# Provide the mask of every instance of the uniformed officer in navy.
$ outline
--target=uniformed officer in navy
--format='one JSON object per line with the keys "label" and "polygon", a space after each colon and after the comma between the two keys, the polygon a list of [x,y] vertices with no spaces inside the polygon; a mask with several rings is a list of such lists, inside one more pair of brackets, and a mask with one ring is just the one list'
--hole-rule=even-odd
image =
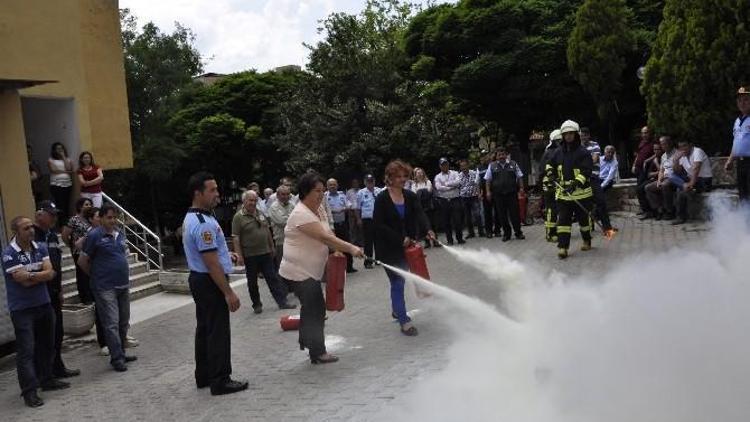
{"label": "uniformed officer in navy", "polygon": [[52,266],[55,271],[55,276],[50,282],[46,283],[55,317],[55,355],[52,368],[53,374],[56,378],[66,378],[80,375],[80,369],[68,369],[63,362],[62,357],[63,324],[62,305],[63,301],[62,282],[62,253],[56,228],[59,210],[52,201],[42,201],[38,205],[34,223],[35,234],[34,239],[36,243],[44,245],[48,252]]}
{"label": "uniformed officer in navy", "polygon": [[[325,199],[331,211],[333,219],[335,236],[346,242],[350,242],[349,225],[347,220],[347,214],[352,206],[347,199],[346,194],[338,189],[338,183],[336,179],[332,178],[327,181],[327,191],[325,194]],[[353,273],[358,271],[353,266],[353,259],[352,255],[348,253],[344,253],[347,260],[347,273]]]}
{"label": "uniformed officer in navy", "polygon": [[496,160],[490,164],[484,176],[487,192],[487,197],[492,200],[494,206],[496,218],[499,222],[503,230],[503,241],[510,241],[512,229],[517,239],[525,239],[521,226],[518,193],[523,191],[523,174],[518,164],[508,158],[508,151],[504,146],[496,149]]}
{"label": "uniformed officer in navy", "polygon": [[737,106],[740,112],[740,116],[735,121],[733,127],[733,144],[731,153],[725,165],[725,170],[729,171],[732,167],[734,162],[737,161],[737,169],[736,180],[740,201],[745,202],[750,201],[750,86],[743,86],[738,89],[737,96]]}
{"label": "uniformed officer in navy", "polygon": [[41,387],[43,391],[48,391],[68,388],[70,384],[53,378],[52,363],[55,354],[54,337],[55,318],[46,284],[55,278],[56,274],[51,262],[45,245],[34,242],[34,227],[31,220],[25,217],[16,217],[11,222],[11,229],[14,235],[9,245],[2,252],[2,265],[5,279],[7,302],[15,334],[17,375],[25,404],[30,407],[37,407],[45,404],[36,392]]}
{"label": "uniformed officer in navy", "polygon": [[231,353],[229,312],[236,312],[240,306],[240,300],[230,286],[228,276],[232,271],[232,262],[237,260],[236,254],[229,252],[224,234],[212,212],[219,202],[219,192],[214,176],[205,172],[199,172],[190,177],[188,185],[192,200],[192,207],[188,210],[183,223],[184,232],[183,244],[190,272],[188,281],[196,306],[195,358],[196,362],[195,377],[198,388],[210,387],[212,395],[228,394],[248,389],[247,381],[238,382],[231,379]]}

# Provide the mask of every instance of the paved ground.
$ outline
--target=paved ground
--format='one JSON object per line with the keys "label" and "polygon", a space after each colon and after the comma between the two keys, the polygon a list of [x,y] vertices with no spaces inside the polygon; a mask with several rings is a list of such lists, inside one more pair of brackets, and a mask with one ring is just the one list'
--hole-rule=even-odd
{"label": "paved ground", "polygon": [[[132,350],[140,357],[125,374],[114,373],[92,343],[72,347],[64,356],[69,367],[82,369],[83,375],[72,380],[73,386],[68,390],[41,394],[47,403],[40,409],[27,409],[19,396],[15,370],[7,358],[0,374],[0,410],[3,420],[97,420],[101,418],[138,421],[167,420],[207,420],[326,421],[372,420],[396,405],[414,383],[447,365],[445,352],[451,343],[451,329],[447,321],[430,317],[438,299],[419,301],[412,297],[407,299],[409,309],[421,308],[414,317],[421,334],[415,338],[403,337],[390,317],[388,282],[382,269],[357,272],[347,280],[345,312],[330,314],[326,330],[330,350],[341,357],[341,361],[331,365],[311,365],[296,343],[297,332],[281,332],[277,319],[284,313],[275,308],[266,287],[261,288],[266,309],[262,315],[254,315],[244,286],[238,287],[243,306],[232,318],[234,377],[250,379],[250,391],[223,397],[211,397],[207,389],[196,390],[193,378],[193,354],[194,309],[191,303],[134,324],[130,332],[140,340],[141,346]],[[539,224],[525,228],[527,240],[503,243],[498,239],[473,239],[465,248],[487,247],[513,256],[534,255],[539,264],[570,274],[580,274],[642,251],[658,249],[701,239],[706,229],[698,224],[676,227],[663,222],[641,223],[630,215],[614,217],[614,224],[622,229],[614,241],[607,242],[595,237],[594,250],[584,254],[577,251],[579,237],[574,233],[572,255],[568,261],[558,262],[555,247],[543,241],[543,227]],[[445,250],[428,250],[428,260],[433,279],[455,289],[486,300],[497,295],[485,294],[490,287],[476,272],[456,262]],[[184,303],[185,297],[166,297],[161,300],[173,307]]]}

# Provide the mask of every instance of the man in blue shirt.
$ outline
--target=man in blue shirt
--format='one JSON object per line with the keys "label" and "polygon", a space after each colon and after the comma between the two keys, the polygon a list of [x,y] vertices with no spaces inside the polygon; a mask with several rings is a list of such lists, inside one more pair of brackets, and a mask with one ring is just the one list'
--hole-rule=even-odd
{"label": "man in blue shirt", "polygon": [[52,368],[53,374],[56,378],[66,378],[80,375],[80,369],[68,369],[62,361],[63,322],[62,305],[63,300],[62,285],[62,254],[56,229],[59,210],[52,201],[42,201],[38,205],[34,223],[34,239],[36,243],[44,246],[48,252],[53,269],[56,276],[46,284],[55,316],[55,355]]}
{"label": "man in blue shirt", "polygon": [[375,186],[375,179],[371,174],[365,175],[365,187],[359,190],[356,197],[357,203],[356,207],[359,212],[358,222],[362,226],[364,241],[364,252],[366,257],[364,265],[366,269],[370,269],[374,266],[372,259],[374,251],[374,241],[375,237],[373,217],[375,203],[375,199],[381,190]]}
{"label": "man in blue shirt", "polygon": [[127,260],[128,249],[124,232],[116,230],[118,211],[110,204],[105,203],[98,212],[102,225],[90,231],[85,240],[79,260],[79,265],[90,277],[97,310],[103,326],[103,331],[110,354],[110,363],[116,371],[123,372],[127,370],[126,363],[137,360],[137,356],[127,356],[124,351],[124,345],[129,327],[130,311],[129,288],[129,266]]}
{"label": "man in blue shirt", "polygon": [[725,165],[725,170],[729,170],[733,167],[733,162],[737,160],[737,172],[736,177],[739,196],[741,201],[746,202],[750,199],[750,96],[750,87],[744,86],[738,89],[737,96],[737,106],[740,112],[740,116],[735,121],[733,127],[733,144],[731,153]]}
{"label": "man in blue shirt", "polygon": [[16,342],[16,360],[17,372],[22,395],[27,406],[35,408],[44,404],[37,394],[39,386],[45,391],[69,388],[69,384],[52,378],[52,362],[54,358],[54,314],[46,284],[56,276],[45,246],[34,242],[34,228],[30,219],[23,217],[15,217],[11,223],[11,229],[14,235],[9,245],[2,252],[2,264],[6,288],[7,303],[14,329]]}
{"label": "man in blue shirt", "polygon": [[[332,214],[334,226],[334,234],[340,239],[349,243],[350,239],[347,220],[346,220],[348,211],[352,206],[347,200],[346,196],[343,192],[338,190],[338,181],[332,178],[327,181],[327,187],[328,191],[325,194],[325,198],[330,208]],[[345,253],[347,260],[347,273],[353,273],[358,271],[353,268],[353,258],[351,254]]]}
{"label": "man in blue shirt", "polygon": [[217,184],[213,175],[205,172],[200,172],[191,176],[188,183],[189,191],[192,197],[192,205],[185,217],[183,224],[184,231],[183,244],[190,273],[188,280],[190,288],[196,307],[195,357],[196,362],[195,379],[198,388],[210,387],[212,395],[220,395],[233,393],[247,389],[249,384],[245,381],[239,382],[231,379],[231,349],[229,312],[238,311],[241,302],[229,284],[228,276],[232,271],[232,262],[238,259],[237,254],[229,252],[224,234],[219,224],[212,214],[213,209],[218,205],[220,198]]}

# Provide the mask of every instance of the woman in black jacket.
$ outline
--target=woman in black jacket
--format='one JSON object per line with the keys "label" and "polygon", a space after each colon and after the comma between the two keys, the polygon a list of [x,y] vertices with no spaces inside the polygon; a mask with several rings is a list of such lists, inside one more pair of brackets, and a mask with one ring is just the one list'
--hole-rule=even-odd
{"label": "woman in black jacket", "polygon": [[[414,242],[421,227],[425,230],[431,240],[435,240],[435,234],[430,228],[428,220],[415,193],[404,189],[404,185],[411,172],[411,167],[398,159],[387,164],[385,171],[385,179],[387,187],[376,197],[373,217],[376,236],[375,248],[378,259],[383,263],[406,270],[408,270],[404,250]],[[391,287],[391,299],[393,316],[399,320],[402,333],[409,336],[414,336],[418,334],[406,312],[404,293],[405,279],[395,272],[385,269],[386,273],[390,281]]]}

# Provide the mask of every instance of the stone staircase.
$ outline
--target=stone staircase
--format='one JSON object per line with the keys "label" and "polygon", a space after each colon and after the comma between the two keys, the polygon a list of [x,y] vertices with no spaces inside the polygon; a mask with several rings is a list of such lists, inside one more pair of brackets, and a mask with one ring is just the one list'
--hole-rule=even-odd
{"label": "stone staircase", "polygon": [[[128,255],[128,260],[130,271],[130,297],[131,301],[139,299],[163,291],[162,287],[159,281],[159,271],[147,271],[146,263],[138,261],[137,256],[134,252]],[[62,287],[65,304],[75,304],[80,302],[76,285],[76,281],[75,268],[72,256],[67,246],[63,246],[62,249],[63,256],[62,261]]]}

